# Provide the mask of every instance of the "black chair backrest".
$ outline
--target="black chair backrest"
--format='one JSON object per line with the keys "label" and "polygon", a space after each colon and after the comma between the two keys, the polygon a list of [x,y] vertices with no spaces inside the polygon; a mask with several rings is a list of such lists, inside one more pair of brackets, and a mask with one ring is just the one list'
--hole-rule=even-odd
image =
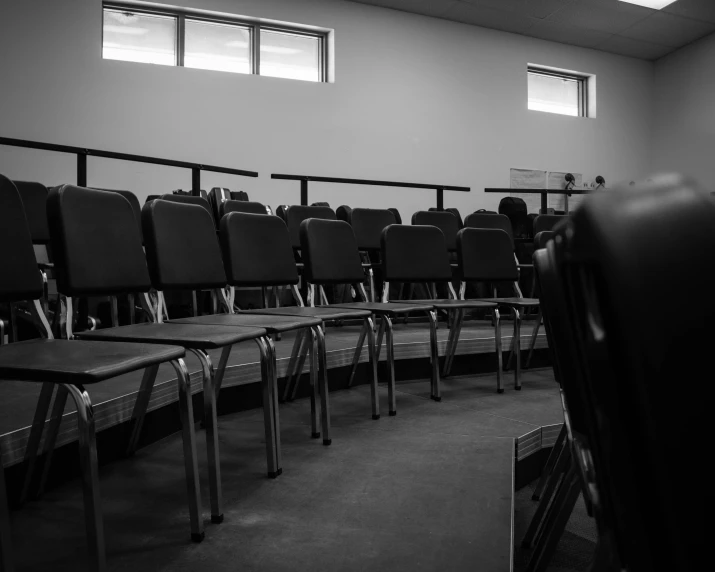
{"label": "black chair backrest", "polygon": [[232,200],[228,200],[220,204],[219,209],[220,218],[231,212],[235,212],[255,214],[268,214],[266,206],[259,202],[246,201]]}
{"label": "black chair backrest", "polygon": [[237,212],[231,212],[222,218],[220,228],[220,237],[228,283],[234,286],[257,286],[297,284],[299,280],[287,227],[280,217]]}
{"label": "black chair backrest", "polygon": [[32,239],[33,244],[47,244],[50,242],[49,229],[47,223],[46,204],[48,192],[48,188],[38,182],[13,181],[16,188],[20,195],[24,208]]}
{"label": "black chair backrest", "polygon": [[69,185],[64,185],[50,190],[47,202],[47,214],[53,252],[58,291],[68,296],[102,296],[134,292],[145,292],[150,289],[151,283],[133,208],[127,199],[118,193],[101,191]]}
{"label": "black chair backrest", "polygon": [[307,280],[314,284],[323,284],[362,283],[364,279],[364,274],[357,244],[351,226],[343,221],[321,219],[313,217],[305,220],[301,223],[299,232],[301,249],[304,265],[304,274]]}
{"label": "black chair backrest", "polygon": [[464,222],[464,228],[501,229],[507,233],[513,246],[514,240],[513,229],[510,220],[506,215],[494,213],[488,213],[476,212],[467,216]]}
{"label": "black chair backrest", "polygon": [[320,201],[310,204],[312,205],[310,206],[317,207],[327,207],[329,208],[330,206],[328,202]]}
{"label": "black chair backrest", "polygon": [[458,259],[460,279],[464,281],[515,281],[519,279],[518,269],[515,261],[511,242],[507,233],[500,229],[464,228],[459,232],[457,240],[458,246]]}
{"label": "black chair backrest", "polygon": [[170,194],[164,194],[159,197],[162,200],[184,204],[189,204],[199,206],[206,210],[211,216],[214,221],[214,215],[210,204],[207,199],[199,196]]}
{"label": "black chair backrest", "polygon": [[291,244],[294,249],[301,249],[300,231],[301,223],[305,220],[312,218],[337,221],[336,213],[330,208],[325,206],[315,206],[293,205],[287,208],[285,212],[286,216],[286,224],[288,228],[291,240]]}
{"label": "black chair backrest", "polygon": [[[688,181],[669,177],[654,182],[646,189],[627,188],[590,196],[575,212],[566,229],[559,231],[562,247],[557,249],[578,346],[588,366],[588,390],[595,413],[590,435],[597,444],[594,465],[604,489],[599,491],[614,513],[613,524],[624,570],[694,570],[709,552],[709,533],[703,504],[703,493],[710,485],[708,475],[698,469],[697,460],[709,446],[710,401],[688,391],[679,381],[702,379],[703,361],[709,358],[715,335],[707,326],[715,317],[715,298],[709,295],[715,263],[711,253],[715,251],[715,201]],[[697,296],[697,312],[675,311],[664,327],[662,317],[652,310],[664,301],[664,292],[677,292],[685,283]]]}
{"label": "black chair backrest", "polygon": [[383,230],[381,241],[381,251],[384,277],[385,281],[410,282],[443,282],[452,280],[451,267],[444,234],[438,227],[425,225],[391,225]]}
{"label": "black chair backrest", "polygon": [[444,236],[447,248],[451,252],[456,251],[457,245],[457,234],[460,228],[458,219],[452,213],[445,211],[418,211],[413,214],[412,219],[412,225],[423,225],[434,226],[440,229]]}
{"label": "black chair backrest", "polygon": [[548,241],[553,239],[556,233],[553,231],[542,231],[535,235],[534,240],[534,246],[536,250],[545,248]]}
{"label": "black chair backrest", "polygon": [[138,229],[142,237],[142,243],[143,241],[143,233],[141,219],[141,210],[142,208],[136,195],[130,191],[126,190],[121,190],[109,189],[93,187],[93,189],[103,191],[110,192],[114,192],[119,194],[123,196],[128,200],[134,211]]}
{"label": "black chair backrest", "polygon": [[557,224],[567,219],[567,217],[562,215],[549,215],[546,214],[542,215],[538,215],[533,222],[533,232],[534,236],[543,231],[552,231]]}
{"label": "black chair backrest", "polygon": [[357,208],[352,210],[352,226],[359,250],[379,250],[381,247],[381,240],[382,232],[386,227],[396,223],[394,215],[390,210],[376,209]]}
{"label": "black chair backrest", "polygon": [[39,299],[43,293],[43,286],[33,247],[33,241],[21,198],[15,185],[12,181],[0,174],[0,303]]}
{"label": "black chair backrest", "polygon": [[276,216],[278,216],[285,222],[287,221],[286,210],[287,212],[288,206],[289,205],[278,205],[276,208],[275,212]]}
{"label": "black chair backrest", "polygon": [[518,197],[505,197],[501,199],[499,206],[499,214],[503,214],[507,216],[511,222],[513,231],[513,236],[517,238],[533,238],[533,224],[529,218],[525,201]]}
{"label": "black chair backrest", "polygon": [[146,256],[153,286],[158,290],[197,290],[224,287],[227,281],[221,254],[221,250],[211,214],[196,204],[182,204],[161,199],[145,204],[142,211],[142,219],[146,248]]}
{"label": "black chair backrest", "polygon": [[392,212],[395,218],[396,224],[402,224],[402,219],[398,209],[396,208],[388,208],[389,211]]}
{"label": "black chair backrest", "polygon": [[448,212],[452,214],[456,217],[458,221],[459,229],[463,228],[464,224],[463,225],[463,220],[461,214],[457,208],[451,208],[441,209],[434,207],[430,207],[427,211],[434,212]]}
{"label": "black chair backrest", "polygon": [[336,215],[337,219],[347,222],[351,225],[352,208],[346,205],[340,205],[336,210]]}

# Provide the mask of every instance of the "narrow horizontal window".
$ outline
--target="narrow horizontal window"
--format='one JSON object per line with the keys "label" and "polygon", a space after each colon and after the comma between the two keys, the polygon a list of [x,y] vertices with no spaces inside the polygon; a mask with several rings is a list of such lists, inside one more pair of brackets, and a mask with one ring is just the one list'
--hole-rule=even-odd
{"label": "narrow horizontal window", "polygon": [[278,31],[262,30],[260,45],[260,75],[317,82],[322,81],[321,58],[321,38],[318,37]]}
{"label": "narrow horizontal window", "polygon": [[580,117],[588,116],[587,95],[587,77],[568,73],[563,73],[529,66],[528,71],[528,109],[532,110],[559,114]]}
{"label": "narrow horizontal window", "polygon": [[185,26],[184,59],[184,66],[187,67],[247,74],[251,73],[251,29],[243,26],[186,19]]}
{"label": "narrow horizontal window", "polygon": [[103,21],[103,58],[109,59],[166,65],[177,65],[176,43],[177,31],[177,18],[173,16],[137,13],[123,10],[105,9]]}

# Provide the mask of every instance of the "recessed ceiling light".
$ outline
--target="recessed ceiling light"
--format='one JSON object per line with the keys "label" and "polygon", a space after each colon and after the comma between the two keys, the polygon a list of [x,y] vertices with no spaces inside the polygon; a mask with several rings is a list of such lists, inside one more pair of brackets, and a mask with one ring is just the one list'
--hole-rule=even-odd
{"label": "recessed ceiling light", "polygon": [[620,1],[629,3],[634,4],[645,7],[659,10],[675,2],[677,0],[620,0]]}

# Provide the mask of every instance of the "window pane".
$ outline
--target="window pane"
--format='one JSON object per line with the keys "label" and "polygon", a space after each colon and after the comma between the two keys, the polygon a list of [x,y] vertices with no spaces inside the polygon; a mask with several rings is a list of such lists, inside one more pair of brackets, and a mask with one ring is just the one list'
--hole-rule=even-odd
{"label": "window pane", "polygon": [[241,73],[251,73],[250,55],[251,51],[251,36],[249,28],[235,25],[196,21],[187,19],[185,23],[185,41],[184,64],[187,67]]}
{"label": "window pane", "polygon": [[125,11],[105,9],[103,25],[103,58],[110,59],[167,65],[176,65],[175,49],[176,45],[176,17],[135,13]]}
{"label": "window pane", "polygon": [[568,79],[528,72],[528,109],[574,116],[579,116],[579,80]]}
{"label": "window pane", "polygon": [[260,75],[318,82],[321,81],[320,67],[320,39],[316,37],[298,35],[284,32],[268,31],[261,30],[260,63]]}

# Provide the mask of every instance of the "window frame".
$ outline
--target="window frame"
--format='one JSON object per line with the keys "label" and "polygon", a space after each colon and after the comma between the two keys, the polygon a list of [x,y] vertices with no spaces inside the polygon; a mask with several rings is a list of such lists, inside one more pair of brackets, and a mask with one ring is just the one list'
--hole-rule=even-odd
{"label": "window frame", "polygon": [[[245,17],[218,14],[214,15],[186,8],[163,8],[159,6],[145,5],[141,3],[107,1],[102,3],[102,18],[105,10],[125,11],[150,15],[169,16],[176,19],[175,58],[175,67],[184,67],[185,49],[185,25],[187,20],[228,25],[249,29],[251,46],[250,55],[250,75],[260,75],[260,60],[261,30],[287,33],[295,35],[318,39],[319,63],[319,83],[329,83],[328,70],[328,59],[329,31],[322,31],[310,29],[305,27],[272,23],[264,23],[258,20]],[[102,48],[104,44],[104,28],[102,24]]]}
{"label": "window frame", "polygon": [[[576,117],[589,118],[589,113],[588,84],[590,76],[573,72],[562,70],[558,70],[530,64],[527,67],[527,109],[528,107],[528,79],[529,75],[535,75],[553,77],[565,80],[576,81],[578,89],[578,114]],[[568,114],[560,114],[562,115],[569,116]],[[530,110],[534,112],[539,110]]]}

